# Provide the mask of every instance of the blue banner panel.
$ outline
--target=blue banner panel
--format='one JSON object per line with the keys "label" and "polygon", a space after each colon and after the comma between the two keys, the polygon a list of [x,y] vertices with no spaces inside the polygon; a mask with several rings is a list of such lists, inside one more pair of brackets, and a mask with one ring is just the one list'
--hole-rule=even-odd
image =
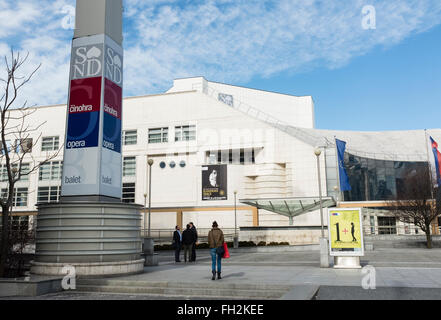
{"label": "blue banner panel", "polygon": [[344,155],[346,147],[346,143],[347,142],[336,139],[337,152],[338,158],[339,174],[340,186],[340,190],[343,191],[351,191],[351,187],[344,165]]}
{"label": "blue banner panel", "polygon": [[103,138],[103,148],[111,150],[118,153],[121,153],[121,120],[112,116],[105,112],[104,113]]}
{"label": "blue banner panel", "polygon": [[68,117],[67,143],[66,148],[71,149],[83,148],[98,147],[99,129],[99,112],[88,112],[86,113],[77,113],[69,114]]}

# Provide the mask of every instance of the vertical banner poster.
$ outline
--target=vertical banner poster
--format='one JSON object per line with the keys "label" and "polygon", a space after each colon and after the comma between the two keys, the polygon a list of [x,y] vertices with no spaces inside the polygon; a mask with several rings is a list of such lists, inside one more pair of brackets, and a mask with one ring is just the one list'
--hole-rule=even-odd
{"label": "vertical banner poster", "polygon": [[202,167],[202,201],[215,200],[227,200],[227,165],[207,165]]}
{"label": "vertical banner poster", "polygon": [[360,208],[328,208],[328,224],[330,255],[333,256],[363,256],[364,254],[363,234],[362,223],[362,213]]}

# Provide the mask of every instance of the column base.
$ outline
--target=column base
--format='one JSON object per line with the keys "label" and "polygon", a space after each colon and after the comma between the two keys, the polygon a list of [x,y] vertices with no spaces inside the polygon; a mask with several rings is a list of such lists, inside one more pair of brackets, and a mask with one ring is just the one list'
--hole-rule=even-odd
{"label": "column base", "polygon": [[31,261],[31,273],[36,275],[55,276],[65,276],[67,272],[62,269],[67,266],[73,266],[75,269],[75,275],[78,277],[107,276],[111,276],[133,274],[142,273],[144,266],[144,259],[139,260],[98,263],[48,263]]}

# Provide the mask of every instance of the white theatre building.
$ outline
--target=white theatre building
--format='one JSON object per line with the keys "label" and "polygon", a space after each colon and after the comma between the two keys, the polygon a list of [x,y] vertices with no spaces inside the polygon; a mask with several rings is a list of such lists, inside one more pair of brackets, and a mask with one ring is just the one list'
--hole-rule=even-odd
{"label": "white theatre building", "polygon": [[[161,94],[125,98],[123,105],[123,201],[148,205],[148,159],[154,160],[151,170],[151,230],[172,229],[178,224],[182,226],[191,221],[200,229],[209,228],[214,219],[224,229],[240,227],[240,240],[262,240],[265,233],[268,240],[294,242],[294,238],[285,235],[293,230],[297,233],[295,243],[314,243],[320,232],[319,192],[316,147],[321,147],[320,163],[321,185],[324,206],[363,207],[365,232],[374,234],[391,233],[414,234],[419,232],[413,225],[406,226],[388,215],[384,204],[398,189],[400,176],[405,169],[427,165],[426,134],[424,130],[395,132],[354,132],[319,130],[314,128],[314,102],[311,96],[300,97],[212,82],[200,77],[175,80],[169,91]],[[65,134],[66,105],[38,106],[29,120],[34,123],[45,122],[41,128],[41,138],[31,151],[35,161],[43,161],[49,153],[61,148],[60,154],[50,162],[16,184],[14,219],[32,222],[37,212],[36,203],[59,201],[62,175],[62,146]],[[351,193],[339,193],[334,137],[347,142],[345,161],[352,188]],[[204,193],[203,171],[211,170],[218,165],[217,175],[224,183],[221,196],[211,197]],[[441,129],[427,130],[428,135],[441,142]],[[247,232],[252,229],[259,232],[259,239],[253,239]],[[148,227],[148,220],[141,225]]]}

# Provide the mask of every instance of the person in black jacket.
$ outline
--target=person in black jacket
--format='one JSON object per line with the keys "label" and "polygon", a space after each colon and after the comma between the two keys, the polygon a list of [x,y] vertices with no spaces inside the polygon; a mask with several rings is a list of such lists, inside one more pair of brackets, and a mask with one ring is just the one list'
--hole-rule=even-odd
{"label": "person in black jacket", "polygon": [[189,261],[193,261],[191,259],[192,248],[195,241],[195,237],[194,233],[191,229],[189,224],[187,224],[186,228],[187,229],[183,231],[182,237],[182,241],[184,249],[184,259],[186,263],[187,261],[187,253],[188,255]]}
{"label": "person in black jacket", "polygon": [[182,237],[179,226],[176,226],[175,229],[173,236],[173,243],[172,245],[175,250],[175,262],[181,262],[180,259],[180,254],[182,242]]}
{"label": "person in black jacket", "polygon": [[198,239],[198,235],[197,230],[193,223],[193,222],[188,223],[190,224],[191,229],[194,234],[195,238],[195,240],[192,247],[191,257],[190,261],[195,262],[196,260],[196,246]]}

